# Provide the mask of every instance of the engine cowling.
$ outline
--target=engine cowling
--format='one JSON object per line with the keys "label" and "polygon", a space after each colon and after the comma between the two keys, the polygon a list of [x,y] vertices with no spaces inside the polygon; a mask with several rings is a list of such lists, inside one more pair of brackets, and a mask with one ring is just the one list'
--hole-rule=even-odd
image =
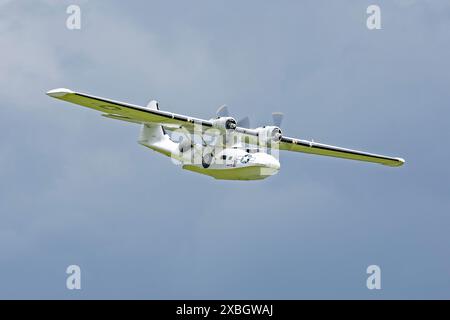
{"label": "engine cowling", "polygon": [[228,130],[232,130],[236,129],[237,123],[235,119],[231,117],[219,117],[221,118],[214,119],[212,120],[213,126],[213,127],[222,131]]}
{"label": "engine cowling", "polygon": [[275,126],[266,126],[264,127],[256,129],[258,130],[258,136],[259,140],[264,144],[267,143],[277,143],[281,140],[282,136],[282,132],[280,128]]}

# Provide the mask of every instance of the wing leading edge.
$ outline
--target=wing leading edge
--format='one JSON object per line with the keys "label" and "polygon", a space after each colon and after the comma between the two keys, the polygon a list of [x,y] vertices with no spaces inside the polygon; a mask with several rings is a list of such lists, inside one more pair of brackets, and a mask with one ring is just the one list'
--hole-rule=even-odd
{"label": "wing leading edge", "polygon": [[308,153],[311,154],[335,157],[347,159],[377,163],[388,166],[396,167],[401,166],[405,163],[404,159],[400,158],[381,155],[370,153],[323,144],[310,141],[302,140],[282,136],[279,146],[280,150]]}
{"label": "wing leading edge", "polygon": [[177,114],[170,112],[159,110],[151,109],[140,106],[99,97],[77,92],[63,88],[47,91],[47,95],[62,100],[90,108],[104,113],[105,117],[136,123],[158,123],[162,125],[178,125],[189,129],[193,128],[195,124],[208,128],[212,127],[212,123],[209,121]]}

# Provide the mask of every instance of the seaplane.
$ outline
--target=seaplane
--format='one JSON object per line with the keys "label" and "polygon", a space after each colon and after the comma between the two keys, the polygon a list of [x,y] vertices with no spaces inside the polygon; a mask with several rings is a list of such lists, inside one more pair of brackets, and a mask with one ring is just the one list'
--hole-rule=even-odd
{"label": "seaplane", "polygon": [[100,97],[63,88],[48,90],[47,95],[54,98],[99,111],[106,118],[127,122],[140,125],[140,132],[138,143],[150,149],[169,157],[184,169],[221,180],[261,180],[276,174],[280,169],[280,163],[279,158],[280,152],[288,151],[368,162],[397,168],[405,163],[404,159],[334,146],[306,140],[285,136],[280,128],[283,114],[278,112],[272,113],[272,124],[250,129],[249,119],[246,117],[238,121],[229,114],[228,108],[224,105],[217,110],[215,117],[208,120],[183,115],[161,110],[157,101],[152,100],[145,106],[141,106]]}

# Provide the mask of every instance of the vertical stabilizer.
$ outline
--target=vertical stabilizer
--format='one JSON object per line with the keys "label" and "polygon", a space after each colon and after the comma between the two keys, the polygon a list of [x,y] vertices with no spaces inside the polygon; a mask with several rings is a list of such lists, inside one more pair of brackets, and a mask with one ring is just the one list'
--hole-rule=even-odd
{"label": "vertical stabilizer", "polygon": [[[168,156],[171,156],[176,158],[179,152],[178,149],[178,144],[172,141],[166,133],[164,129],[161,125],[154,123],[146,123],[142,124],[139,138],[138,143]],[[154,110],[159,110],[159,106],[157,101],[153,100],[147,104],[147,108]]]}

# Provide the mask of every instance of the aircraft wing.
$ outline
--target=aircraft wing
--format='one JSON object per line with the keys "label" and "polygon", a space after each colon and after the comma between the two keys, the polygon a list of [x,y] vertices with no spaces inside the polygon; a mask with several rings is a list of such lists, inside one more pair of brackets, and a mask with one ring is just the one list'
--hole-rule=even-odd
{"label": "aircraft wing", "polygon": [[318,155],[328,156],[348,159],[362,161],[377,163],[384,165],[396,167],[404,164],[404,159],[400,158],[381,155],[334,146],[318,143],[311,141],[301,140],[283,136],[279,144],[279,149],[289,151],[300,152]]}
{"label": "aircraft wing", "polygon": [[[185,128],[190,132],[194,132],[194,125],[201,125],[203,130],[212,128],[214,124],[210,121],[177,114],[165,111],[152,109],[140,106],[72,91],[64,88],[60,88],[46,92],[49,96],[96,110],[102,112],[104,117],[135,123],[157,123],[170,130],[181,127]],[[354,150],[298,139],[283,136],[279,144],[279,149],[284,150],[349,159],[377,163],[389,166],[400,166],[404,164],[403,159]],[[239,134],[254,140],[258,138],[258,132],[252,129],[238,127],[234,130]]]}
{"label": "aircraft wing", "polygon": [[181,115],[166,111],[150,109],[145,107],[94,96],[62,88],[47,91],[47,95],[62,100],[83,106],[102,112],[105,117],[135,123],[157,123],[170,128],[178,127],[183,127],[192,132],[195,124],[200,125],[206,128],[211,128],[213,125],[211,121]]}

